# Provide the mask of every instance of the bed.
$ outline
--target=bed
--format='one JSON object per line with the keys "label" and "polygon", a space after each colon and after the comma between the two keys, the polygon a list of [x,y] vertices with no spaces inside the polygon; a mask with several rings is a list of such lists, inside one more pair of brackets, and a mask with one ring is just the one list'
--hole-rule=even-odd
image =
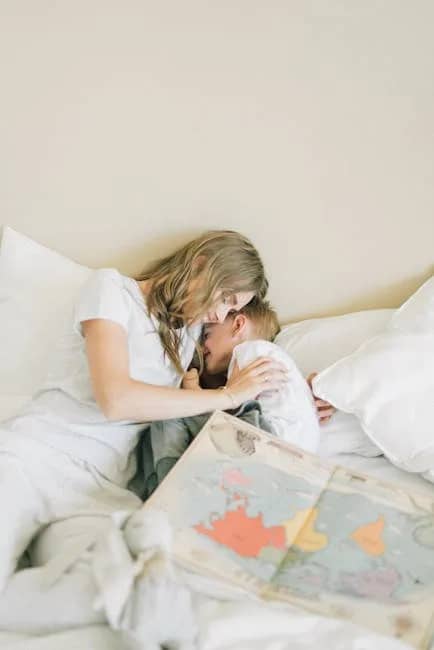
{"label": "bed", "polygon": [[[90,270],[69,260],[10,229],[5,229],[0,257],[0,316],[2,340],[8,340],[0,373],[0,421],[12,416],[29,397],[44,373],[53,336],[60,319],[67,317],[70,304]],[[329,649],[398,650],[410,647],[396,639],[388,638],[341,620],[319,617],[291,606],[273,605],[245,600],[227,601],[205,597],[197,599],[195,607],[201,650],[276,650],[320,647]],[[305,375],[314,370],[323,371],[343,359],[348,359],[368,341],[379,336],[394,316],[394,310],[385,309],[353,313],[338,317],[308,320],[284,328],[277,340],[291,355]],[[421,475],[428,469],[421,467],[408,471],[388,459],[381,436],[368,439],[354,413],[340,411],[324,428],[319,454],[331,461],[400,485],[404,489],[433,495],[433,484]],[[104,625],[67,630],[39,637],[0,632],[0,648],[36,650],[91,648],[108,650],[128,647],[124,636]]]}
{"label": "bed", "polygon": [[[410,647],[400,641],[382,636],[337,619],[319,617],[290,606],[278,607],[245,601],[226,602],[205,598],[197,606],[201,650],[293,650],[317,647],[332,649],[398,650]],[[114,631],[107,626],[89,626],[82,628],[68,630],[38,637],[0,632],[0,647],[15,650],[56,650],[60,647],[64,650],[77,650],[82,647],[97,650],[118,650],[129,647],[121,633]],[[360,472],[370,474],[382,479],[395,482],[412,490],[432,493],[432,486],[420,476],[408,473],[392,465],[384,456],[364,457],[354,453],[330,453],[330,444],[325,437],[319,453],[333,463],[344,465]],[[0,420],[10,416],[25,400],[25,396],[0,396]]]}

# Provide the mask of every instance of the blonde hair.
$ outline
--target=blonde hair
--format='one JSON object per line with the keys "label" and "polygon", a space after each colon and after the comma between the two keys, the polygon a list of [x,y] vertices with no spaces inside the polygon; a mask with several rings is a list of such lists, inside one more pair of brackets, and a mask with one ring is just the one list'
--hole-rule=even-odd
{"label": "blonde hair", "polygon": [[[179,373],[184,373],[179,353],[180,333],[179,328],[188,322],[192,322],[206,313],[215,303],[217,292],[222,290],[222,298],[241,292],[252,292],[260,299],[264,298],[268,287],[263,265],[258,252],[249,240],[238,232],[226,230],[215,230],[206,232],[169,255],[148,265],[135,280],[150,280],[150,288],[146,298],[148,310],[159,322],[158,331],[163,348]],[[191,281],[200,277],[200,281],[191,293]],[[201,366],[203,361],[201,349],[197,346]]]}
{"label": "blonde hair", "polygon": [[233,311],[229,314],[234,317],[238,314],[244,314],[253,323],[254,327],[255,335],[259,338],[271,341],[276,337],[280,330],[280,327],[276,311],[272,308],[269,302],[256,298],[255,298],[238,311]]}

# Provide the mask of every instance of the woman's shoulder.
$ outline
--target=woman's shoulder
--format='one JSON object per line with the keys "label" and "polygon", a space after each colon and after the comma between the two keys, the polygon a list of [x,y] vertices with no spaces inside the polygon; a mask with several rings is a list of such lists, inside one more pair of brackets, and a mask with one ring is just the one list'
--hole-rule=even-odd
{"label": "woman's shoulder", "polygon": [[101,293],[122,292],[129,289],[129,284],[133,282],[132,278],[122,275],[116,268],[106,267],[93,270],[82,288],[81,294],[82,296],[90,293],[94,295]]}
{"label": "woman's shoulder", "polygon": [[128,298],[124,280],[125,277],[115,268],[102,268],[94,270],[82,289],[76,304],[74,322],[74,329],[79,328],[81,332],[80,323],[85,320],[98,319],[102,318],[119,322],[126,328],[129,320],[131,306]]}
{"label": "woman's shoulder", "polygon": [[88,282],[97,283],[105,283],[105,282],[118,284],[116,285],[122,286],[125,277],[116,268],[106,267],[102,267],[104,268],[99,268],[92,271],[88,280]]}

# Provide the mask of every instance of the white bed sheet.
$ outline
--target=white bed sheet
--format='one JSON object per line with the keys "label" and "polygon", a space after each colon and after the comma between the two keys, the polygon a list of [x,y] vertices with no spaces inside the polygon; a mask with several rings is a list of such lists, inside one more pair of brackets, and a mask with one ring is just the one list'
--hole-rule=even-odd
{"label": "white bed sheet", "polygon": [[[319,617],[289,606],[276,606],[244,602],[221,602],[208,599],[197,608],[199,632],[198,644],[195,650],[310,650],[314,648],[325,650],[410,650],[408,646],[394,639],[384,637],[341,620]],[[91,626],[84,628],[76,629],[38,637],[29,637],[22,635],[0,634],[0,649],[5,650],[101,650],[132,650],[130,646],[124,641],[121,635],[104,626]],[[145,643],[133,650],[159,650]]]}
{"label": "white bed sheet", "polygon": [[[247,602],[226,602],[203,597],[196,609],[199,632],[199,650],[305,650],[313,648],[328,650],[408,650],[409,646],[394,639],[386,638],[342,620],[320,617],[288,605]],[[128,647],[119,634],[104,626],[91,626],[38,637],[0,632],[0,650],[83,650],[121,650]],[[417,475],[409,474],[395,467],[383,457],[367,458],[351,454],[336,454],[327,458],[329,462],[347,466],[362,473],[371,474],[384,480],[396,482],[404,487],[433,494],[434,486]],[[0,397],[0,422],[15,413],[28,398],[22,395],[4,396]],[[143,650],[150,650],[145,643]]]}
{"label": "white bed sheet", "polygon": [[392,464],[384,456],[372,457],[363,457],[356,454],[335,454],[326,458],[327,462],[348,467],[360,473],[374,476],[384,481],[398,484],[401,488],[413,491],[422,492],[434,497],[434,484],[424,479],[420,474],[410,473],[400,469]]}

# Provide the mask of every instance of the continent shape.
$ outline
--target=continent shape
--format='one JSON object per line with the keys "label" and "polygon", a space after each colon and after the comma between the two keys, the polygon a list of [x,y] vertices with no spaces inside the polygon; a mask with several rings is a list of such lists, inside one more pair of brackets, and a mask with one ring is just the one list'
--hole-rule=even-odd
{"label": "continent shape", "polygon": [[203,524],[199,524],[194,527],[197,532],[210,538],[218,543],[228,547],[240,556],[257,558],[263,548],[269,546],[284,550],[286,546],[285,530],[283,526],[274,526],[268,527],[264,525],[261,513],[251,518],[247,514],[244,505],[240,505],[234,510],[228,510],[221,518],[217,518],[212,521],[211,528],[207,528]]}
{"label": "continent shape", "polygon": [[353,539],[366,554],[374,556],[383,555],[386,549],[385,544],[381,536],[383,532],[385,523],[384,517],[380,516],[376,521],[360,526],[351,535],[351,539]]}
{"label": "continent shape", "polygon": [[328,538],[326,534],[318,532],[314,528],[315,522],[318,516],[318,508],[306,508],[308,509],[298,510],[294,517],[282,523],[285,529],[286,541],[288,546],[294,545],[306,552],[315,552],[324,548],[328,543]]}
{"label": "continent shape", "polygon": [[342,587],[344,592],[363,597],[373,598],[380,600],[391,599],[395,590],[399,585],[401,581],[400,573],[392,566],[385,566],[372,570],[364,571],[357,573],[341,573],[340,578]]}

